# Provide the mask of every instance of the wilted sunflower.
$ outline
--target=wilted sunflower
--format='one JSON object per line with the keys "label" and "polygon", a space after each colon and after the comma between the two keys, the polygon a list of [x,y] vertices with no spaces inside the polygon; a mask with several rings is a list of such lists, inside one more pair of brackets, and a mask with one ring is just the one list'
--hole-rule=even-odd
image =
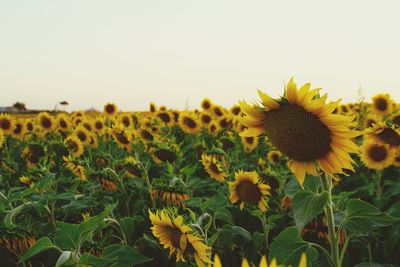
{"label": "wilted sunflower", "polygon": [[393,101],[388,94],[376,94],[372,99],[372,101],[371,110],[375,113],[381,116],[383,116],[391,114],[393,110]]}
{"label": "wilted sunflower", "polygon": [[131,151],[131,139],[130,141],[131,136],[124,128],[122,125],[114,125],[111,131],[114,141],[122,148],[128,150],[126,151]]}
{"label": "wilted sunflower", "polygon": [[199,132],[201,128],[200,125],[199,121],[197,119],[194,115],[194,114],[187,112],[180,114],[179,120],[179,124],[180,128],[186,133],[189,134],[195,134]]}
{"label": "wilted sunflower", "polygon": [[242,123],[249,128],[240,134],[244,136],[258,136],[264,133],[273,145],[290,158],[288,165],[302,186],[306,173],[316,176],[319,175],[317,167],[335,179],[335,174],[344,174],[344,169],[354,170],[352,166],[353,161],[348,153],[357,153],[358,147],[350,140],[357,136],[358,132],[348,129],[353,118],[331,113],[338,106],[338,102],[326,103],[327,96],[318,97],[319,89],[310,90],[311,84],[306,84],[298,90],[292,78],[285,88],[284,96],[279,100],[273,99],[263,92],[259,91],[263,106],[250,106],[245,101],[241,102],[242,111],[246,116],[242,118]]}
{"label": "wilted sunflower", "polygon": [[241,141],[243,145],[245,152],[248,153],[252,152],[258,145],[259,142],[258,137],[248,136],[249,137],[242,136],[241,139]]}
{"label": "wilted sunflower", "polygon": [[84,167],[81,165],[75,163],[71,158],[67,157],[64,156],[63,159],[65,163],[66,168],[70,170],[74,175],[78,177],[80,181],[87,181],[86,171]]}
{"label": "wilted sunflower", "polygon": [[37,119],[37,123],[39,126],[42,133],[45,134],[52,132],[55,129],[56,125],[54,121],[54,119],[49,113],[45,112],[42,112],[38,114]]}
{"label": "wilted sunflower", "polygon": [[4,248],[5,250],[10,251],[17,254],[18,255],[23,255],[30,247],[34,245],[36,241],[34,237],[23,237],[12,235],[14,236],[9,237],[2,235],[4,236],[0,236],[0,248]]}
{"label": "wilted sunflower", "polygon": [[151,155],[155,163],[160,164],[168,162],[169,163],[173,163],[177,158],[177,152],[170,148],[165,147],[167,148],[156,148],[151,150]]}
{"label": "wilted sunflower", "polygon": [[7,114],[0,114],[0,128],[3,132],[5,134],[11,134],[15,127],[15,121],[13,117]]}
{"label": "wilted sunflower", "polygon": [[271,163],[276,164],[280,162],[282,155],[280,151],[274,150],[273,151],[269,151],[267,155],[268,161]]}
{"label": "wilted sunflower", "polygon": [[372,142],[367,140],[361,147],[361,160],[368,168],[381,170],[389,166],[394,162],[395,154],[394,149],[390,149],[389,146],[382,144]]}
{"label": "wilted sunflower", "polygon": [[224,169],[224,163],[220,158],[219,156],[215,155],[209,155],[203,154],[201,158],[201,161],[206,171],[211,177],[212,178],[220,182],[224,182],[225,181],[225,177],[227,177],[227,174]]}
{"label": "wilted sunflower", "polygon": [[84,150],[84,147],[81,141],[75,136],[69,136],[64,140],[64,144],[69,152],[73,157],[79,157],[83,154]]}
{"label": "wilted sunflower", "polygon": [[71,126],[71,122],[70,119],[67,114],[61,113],[58,116],[57,114],[56,120],[58,128],[59,131],[65,133],[69,131]]}
{"label": "wilted sunflower", "polygon": [[154,189],[151,191],[151,195],[154,200],[159,199],[161,200],[164,205],[169,206],[174,206],[185,207],[184,203],[183,202],[188,199],[189,199],[189,195],[185,193],[176,191],[177,192],[161,189]]}
{"label": "wilted sunflower", "polygon": [[389,147],[394,148],[400,148],[400,129],[399,129],[394,126],[389,126],[382,122],[377,122],[373,127],[366,130],[364,135],[366,139],[371,139],[378,143],[389,145]]}
{"label": "wilted sunflower", "polygon": [[26,160],[27,164],[28,167],[31,168],[37,164],[41,158],[45,156],[45,151],[43,147],[41,145],[37,144],[28,144],[26,148],[24,149],[22,153],[22,157]]}
{"label": "wilted sunflower", "polygon": [[117,106],[113,103],[107,103],[104,107],[104,113],[109,116],[113,116],[113,115],[117,114],[118,110]]}
{"label": "wilted sunflower", "polygon": [[72,133],[72,136],[76,136],[82,143],[84,145],[88,145],[90,141],[90,133],[86,128],[81,125],[80,125],[76,127]]}
{"label": "wilted sunflower", "polygon": [[165,248],[170,250],[170,256],[176,252],[176,261],[178,262],[185,259],[185,257],[192,257],[195,259],[197,266],[205,267],[207,263],[211,263],[209,259],[210,255],[210,250],[211,248],[204,244],[204,242],[201,238],[191,234],[192,230],[191,227],[183,224],[183,216],[175,216],[169,213],[164,209],[153,214],[149,209],[149,214],[152,225],[151,229],[153,234]]}
{"label": "wilted sunflower", "polygon": [[202,109],[205,110],[209,110],[213,107],[213,103],[212,102],[209,98],[206,98],[202,100],[201,105]]}
{"label": "wilted sunflower", "polygon": [[255,172],[247,172],[240,170],[235,173],[235,182],[229,182],[230,200],[233,204],[240,200],[240,208],[242,209],[247,205],[245,204],[257,205],[262,212],[267,212],[267,206],[268,198],[270,195],[270,186],[266,184],[260,182],[260,176]]}
{"label": "wilted sunflower", "polygon": [[111,193],[116,192],[117,190],[117,185],[112,181],[108,179],[102,178],[100,178],[100,183],[103,189],[108,192]]}

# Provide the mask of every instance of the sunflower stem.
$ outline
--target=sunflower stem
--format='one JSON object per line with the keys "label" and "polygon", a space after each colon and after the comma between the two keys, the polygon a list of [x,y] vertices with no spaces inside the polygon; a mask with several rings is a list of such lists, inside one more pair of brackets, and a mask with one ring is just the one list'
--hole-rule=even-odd
{"label": "sunflower stem", "polygon": [[327,205],[324,210],[325,210],[325,214],[327,219],[329,238],[330,237],[331,256],[335,267],[339,267],[340,266],[339,255],[339,251],[337,239],[335,231],[334,218],[333,211],[332,192],[332,182],[331,178],[324,173],[321,177],[322,184],[323,188],[324,191],[328,193],[328,201]]}

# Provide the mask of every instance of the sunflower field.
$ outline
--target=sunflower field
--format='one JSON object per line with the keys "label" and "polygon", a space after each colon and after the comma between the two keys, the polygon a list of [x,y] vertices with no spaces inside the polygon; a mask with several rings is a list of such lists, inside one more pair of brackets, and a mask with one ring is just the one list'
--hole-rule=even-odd
{"label": "sunflower field", "polygon": [[205,98],[196,110],[174,110],[151,103],[147,112],[121,112],[114,103],[105,104],[103,112],[59,112],[32,114],[0,114],[0,266],[114,266],[119,267],[142,266],[156,267],[171,266],[400,266],[400,106],[388,94],[378,94],[368,101],[344,104],[328,101],[327,95],[307,84],[297,87],[292,78],[285,86],[282,96],[274,98],[259,90],[260,101],[253,103],[244,102],[227,109]]}

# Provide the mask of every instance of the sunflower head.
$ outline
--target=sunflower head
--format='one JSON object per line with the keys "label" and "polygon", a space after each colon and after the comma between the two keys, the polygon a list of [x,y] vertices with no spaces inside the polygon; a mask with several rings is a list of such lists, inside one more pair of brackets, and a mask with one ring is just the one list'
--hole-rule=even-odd
{"label": "sunflower head", "polygon": [[107,103],[106,105],[105,103],[104,109],[104,113],[108,116],[112,116],[117,114],[118,110],[117,106],[113,103]]}
{"label": "sunflower head", "polygon": [[227,175],[225,168],[226,168],[225,163],[222,157],[218,155],[211,155],[203,154],[201,158],[201,161],[206,171],[210,176],[212,178],[220,182],[224,182]]}
{"label": "sunflower head", "polygon": [[127,130],[121,125],[114,125],[111,131],[114,140],[120,147],[125,149],[128,151],[130,151],[132,147],[131,146],[131,136]]}
{"label": "sunflower head", "polygon": [[248,128],[240,135],[245,136],[256,136],[265,134],[273,145],[290,159],[288,166],[295,175],[302,186],[306,173],[313,175],[318,175],[317,167],[334,178],[337,173],[344,173],[344,169],[353,170],[351,157],[348,153],[357,153],[358,147],[350,140],[359,134],[349,128],[353,118],[332,113],[338,106],[339,102],[326,103],[327,95],[319,97],[319,89],[310,89],[312,85],[306,84],[298,89],[292,78],[285,88],[284,95],[281,99],[274,99],[259,90],[259,94],[262,101],[262,105],[251,106],[245,102],[241,102],[241,109],[245,115],[240,121]]}
{"label": "sunflower head", "polygon": [[221,130],[218,123],[215,121],[213,121],[209,124],[208,129],[209,132],[212,136],[216,136],[220,131]]}
{"label": "sunflower head", "polygon": [[45,112],[40,112],[42,113],[39,113],[37,118],[38,120],[38,122],[37,122],[42,132],[46,134],[51,132],[55,129],[56,125],[54,119],[49,113]]}
{"label": "sunflower head", "polygon": [[159,147],[161,148],[157,148],[151,149],[151,154],[154,161],[158,164],[167,163],[165,162],[172,163],[176,160],[178,155],[174,149],[167,147]]}
{"label": "sunflower head", "polygon": [[280,162],[281,160],[282,155],[280,151],[274,150],[269,152],[268,151],[267,157],[269,162],[273,164],[276,164]]}
{"label": "sunflower head", "polygon": [[65,133],[69,131],[71,126],[71,122],[70,119],[67,114],[61,113],[58,116],[57,114],[56,121],[57,125],[60,132],[64,132]]}
{"label": "sunflower head", "polygon": [[364,128],[370,128],[374,126],[374,125],[380,121],[380,118],[374,114],[368,114],[366,118],[365,119],[364,124]]}
{"label": "sunflower head", "polygon": [[149,104],[149,110],[151,113],[155,113],[157,110],[157,105],[156,107],[155,103],[151,102]]}
{"label": "sunflower head", "polygon": [[395,155],[395,151],[388,146],[388,145],[376,143],[369,140],[366,140],[361,147],[361,160],[368,168],[381,170],[391,165],[394,161]]}
{"label": "sunflower head", "polygon": [[22,157],[26,160],[28,167],[32,167],[36,165],[39,161],[40,159],[46,155],[44,148],[41,145],[37,144],[28,144],[25,148],[22,153]]}
{"label": "sunflower head", "polygon": [[76,127],[72,134],[74,136],[78,138],[84,145],[88,145],[90,141],[90,133],[86,128],[81,125],[80,125]]}
{"label": "sunflower head", "polygon": [[0,128],[3,132],[5,134],[11,134],[15,127],[15,120],[11,115],[7,114],[0,114]]}
{"label": "sunflower head", "polygon": [[201,105],[202,109],[208,111],[206,110],[210,110],[213,106],[213,103],[212,102],[209,98],[206,98],[202,100]]}
{"label": "sunflower head", "polygon": [[262,212],[267,212],[267,206],[268,198],[270,195],[270,186],[266,184],[260,182],[259,175],[255,172],[247,172],[240,170],[235,173],[235,182],[229,182],[230,200],[232,203],[241,202],[240,207],[242,209],[248,204],[258,206]]}
{"label": "sunflower head", "polygon": [[171,112],[165,111],[160,111],[156,113],[157,118],[158,118],[166,125],[172,125],[174,122],[173,116],[169,113]]}
{"label": "sunflower head", "polygon": [[184,112],[186,113],[180,114],[179,121],[179,125],[180,127],[185,133],[190,134],[195,134],[199,132],[201,130],[200,123],[198,120],[196,115],[192,113],[188,112]]}
{"label": "sunflower head", "polygon": [[211,114],[208,112],[202,112],[200,115],[200,121],[203,126],[204,127],[208,127],[208,125],[212,122],[213,118]]}
{"label": "sunflower head", "polygon": [[242,136],[241,139],[245,152],[248,153],[252,152],[258,145],[259,141],[258,142],[258,137],[248,136]]}
{"label": "sunflower head", "polygon": [[73,157],[78,157],[82,155],[84,151],[84,147],[81,141],[75,136],[71,136],[73,135],[69,136],[64,140],[64,144],[67,149],[69,152]]}
{"label": "sunflower head", "polygon": [[400,129],[395,127],[394,125],[390,126],[384,123],[379,121],[372,127],[365,130],[365,136],[367,139],[371,139],[378,143],[384,144],[388,145],[393,148],[400,148]]}
{"label": "sunflower head", "polygon": [[16,121],[14,131],[13,129],[12,135],[15,139],[19,140],[23,140],[25,136],[26,131],[25,124],[24,125],[23,121]]}
{"label": "sunflower head", "polygon": [[389,95],[381,93],[382,94],[378,94],[373,97],[372,96],[372,101],[371,110],[378,115],[383,116],[391,114],[393,110],[393,101]]}

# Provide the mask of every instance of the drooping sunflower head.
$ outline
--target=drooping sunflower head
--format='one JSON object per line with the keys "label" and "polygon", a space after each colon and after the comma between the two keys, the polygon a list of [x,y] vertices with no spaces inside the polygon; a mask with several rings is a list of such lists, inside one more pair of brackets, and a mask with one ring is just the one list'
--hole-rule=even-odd
{"label": "drooping sunflower head", "polygon": [[154,161],[158,164],[167,163],[165,162],[172,163],[177,159],[177,154],[175,150],[171,148],[167,147],[159,147],[161,148],[156,148],[151,150],[151,154]]}
{"label": "drooping sunflower head", "polygon": [[372,96],[372,101],[371,110],[378,115],[383,116],[391,114],[393,110],[393,101],[390,96],[391,95],[385,94],[378,94],[373,97]]}
{"label": "drooping sunflower head", "polygon": [[259,175],[255,172],[247,172],[240,170],[235,173],[235,182],[229,182],[230,200],[232,203],[241,202],[240,207],[242,209],[247,205],[245,204],[256,205],[262,212],[266,212],[267,210],[268,197],[270,196],[270,186],[266,184],[260,182]]}
{"label": "drooping sunflower head", "polygon": [[121,125],[114,125],[111,130],[114,141],[122,148],[127,149],[125,150],[130,151],[132,147],[131,146],[131,136],[127,130]]}
{"label": "drooping sunflower head", "polygon": [[104,107],[104,113],[109,116],[113,116],[113,115],[117,114],[118,110],[117,106],[113,103],[107,103]]}
{"label": "drooping sunflower head", "polygon": [[12,135],[15,139],[22,140],[24,139],[26,131],[25,125],[23,121],[18,120],[17,122],[16,120],[14,131],[13,129]]}
{"label": "drooping sunflower head", "polygon": [[241,133],[242,136],[258,136],[264,133],[273,145],[290,159],[288,166],[302,185],[306,174],[318,175],[317,167],[332,177],[336,174],[344,174],[344,169],[353,170],[352,163],[354,163],[349,154],[358,152],[358,147],[350,140],[360,133],[349,128],[353,118],[332,113],[340,102],[326,103],[327,95],[319,97],[319,89],[310,90],[311,84],[306,84],[298,89],[292,78],[285,88],[284,96],[280,99],[274,99],[259,90],[259,94],[262,101],[262,106],[252,106],[243,101],[240,106],[245,116],[240,120],[248,129]]}
{"label": "drooping sunflower head", "polygon": [[258,137],[250,136],[242,136],[241,139],[241,141],[243,145],[245,152],[248,153],[252,152],[258,145],[259,142]]}
{"label": "drooping sunflower head", "polygon": [[190,134],[195,134],[199,132],[201,128],[200,125],[200,123],[194,113],[186,112],[181,114],[180,113],[179,121],[179,125],[180,127],[185,133]]}
{"label": "drooping sunflower head", "polygon": [[269,151],[267,155],[268,161],[273,164],[276,164],[280,162],[282,157],[282,155],[280,151],[274,150],[273,151]]}
{"label": "drooping sunflower head", "polygon": [[368,168],[381,170],[391,165],[394,161],[395,157],[395,153],[394,149],[391,149],[388,145],[376,143],[368,140],[363,143],[361,147],[361,160]]}
{"label": "drooping sunflower head", "polygon": [[41,145],[37,144],[28,144],[25,148],[22,153],[22,157],[26,160],[28,168],[29,167],[30,168],[34,166],[38,163],[41,158],[45,156],[45,150]]}
{"label": "drooping sunflower head", "polygon": [[389,145],[392,148],[400,149],[400,129],[395,127],[394,125],[390,126],[380,121],[379,121],[372,127],[365,130],[365,135],[364,135],[366,139],[371,139],[378,143]]}
{"label": "drooping sunflower head", "polygon": [[225,181],[225,177],[227,177],[227,174],[225,170],[224,161],[219,155],[211,155],[203,154],[201,158],[201,161],[206,171],[210,176],[212,178],[220,182],[224,182]]}
{"label": "drooping sunflower head", "polygon": [[70,119],[67,114],[63,113],[61,113],[56,117],[56,121],[58,128],[59,131],[65,133],[69,131],[71,126],[71,122]]}
{"label": "drooping sunflower head", "polygon": [[15,127],[15,120],[11,115],[7,114],[0,114],[0,128],[3,132],[5,134],[11,134]]}
{"label": "drooping sunflower head", "polygon": [[213,105],[212,101],[208,98],[206,98],[202,100],[201,105],[202,109],[206,111],[210,110],[213,106]]}
{"label": "drooping sunflower head", "polygon": [[64,141],[64,144],[67,149],[72,156],[74,157],[78,157],[82,155],[84,151],[84,147],[82,143],[78,137],[74,136],[70,135],[72,136],[68,136]]}

